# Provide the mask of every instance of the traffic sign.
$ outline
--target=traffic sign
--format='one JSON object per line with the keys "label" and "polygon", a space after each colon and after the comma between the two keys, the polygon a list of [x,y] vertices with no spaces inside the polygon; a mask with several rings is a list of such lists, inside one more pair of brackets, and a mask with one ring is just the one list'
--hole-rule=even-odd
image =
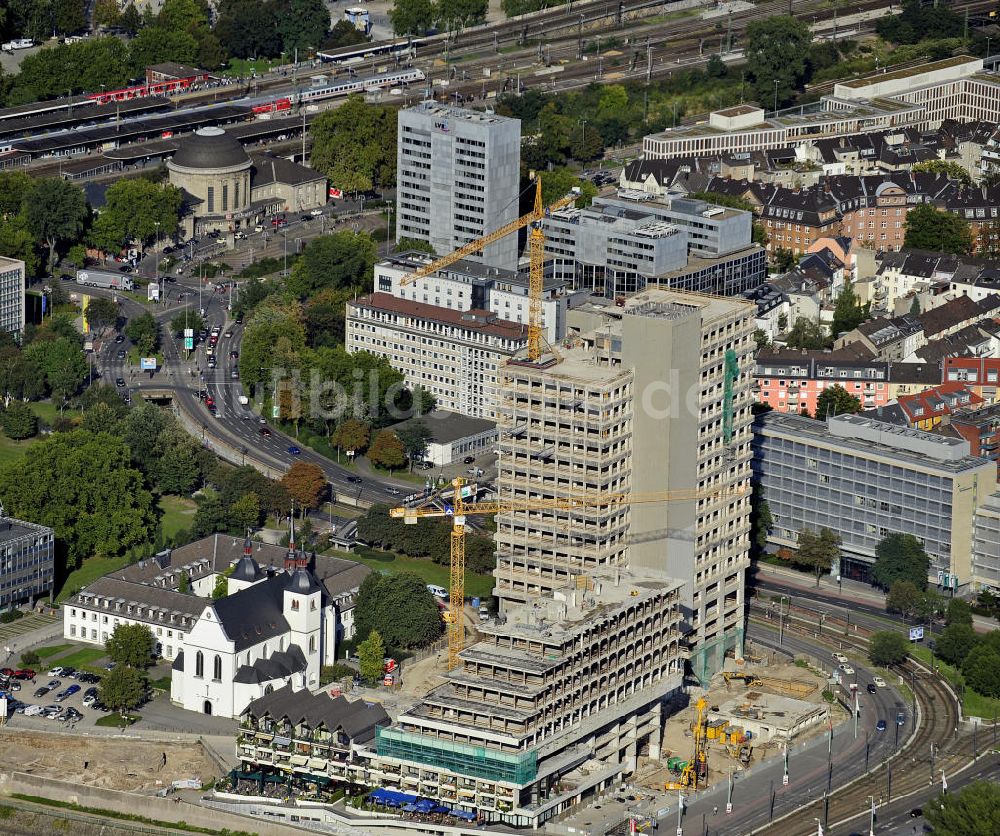
{"label": "traffic sign", "polygon": [[909,628],[909,641],[922,641],[924,637],[924,627],[921,626],[917,627],[913,627]]}

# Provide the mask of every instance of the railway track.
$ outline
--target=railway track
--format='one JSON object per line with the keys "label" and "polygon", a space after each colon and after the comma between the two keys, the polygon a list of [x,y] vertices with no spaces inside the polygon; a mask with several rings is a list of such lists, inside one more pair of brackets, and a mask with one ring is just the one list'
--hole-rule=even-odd
{"label": "railway track", "polygon": [[[898,755],[872,766],[869,771],[831,793],[828,798],[815,800],[757,831],[792,836],[816,833],[816,819],[831,827],[845,824],[860,816],[867,816],[873,796],[877,805],[922,790],[941,780],[941,772],[950,775],[967,766],[973,758],[977,744],[975,737],[961,729],[960,709],[955,695],[944,681],[921,663],[908,658],[905,663],[891,668],[911,689],[919,714],[919,726],[913,735],[902,743]],[[869,631],[838,617],[831,617],[803,607],[792,607],[783,626],[784,631],[819,639],[842,648],[864,653],[867,649]],[[753,603],[750,611],[764,614],[773,611],[768,607]]]}

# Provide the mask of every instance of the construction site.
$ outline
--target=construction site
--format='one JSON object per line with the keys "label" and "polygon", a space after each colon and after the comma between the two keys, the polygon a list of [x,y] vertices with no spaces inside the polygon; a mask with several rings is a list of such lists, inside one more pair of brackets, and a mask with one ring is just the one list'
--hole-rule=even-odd
{"label": "construction site", "polygon": [[724,671],[713,679],[709,688],[699,695],[692,695],[689,704],[669,718],[666,724],[659,760],[642,765],[635,783],[653,791],[702,789],[728,779],[729,774],[780,754],[789,743],[827,728],[832,706],[822,697],[826,681],[812,670],[789,663],[741,664],[727,658]]}

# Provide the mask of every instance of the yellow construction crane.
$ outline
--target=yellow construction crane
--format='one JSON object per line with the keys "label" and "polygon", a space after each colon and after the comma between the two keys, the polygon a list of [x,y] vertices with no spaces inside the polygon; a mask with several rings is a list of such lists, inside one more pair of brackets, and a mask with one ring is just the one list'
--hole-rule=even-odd
{"label": "yellow construction crane", "polygon": [[480,251],[486,246],[529,225],[532,227],[529,237],[530,269],[529,279],[528,358],[533,362],[541,358],[542,334],[541,308],[544,274],[544,234],[541,223],[547,213],[567,206],[578,198],[578,193],[563,198],[546,207],[542,205],[541,177],[536,175],[534,204],[531,211],[517,219],[478,239],[467,244],[447,255],[437,259],[402,279],[399,285],[404,286],[445,268],[465,257]]}
{"label": "yellow construction crane", "polygon": [[450,575],[449,604],[450,620],[446,619],[448,631],[448,671],[453,669],[459,664],[459,655],[464,645],[464,625],[465,521],[467,516],[478,516],[517,511],[548,510],[568,510],[597,507],[700,500],[723,495],[741,495],[747,489],[743,486],[701,490],[673,490],[643,493],[606,493],[586,492],[566,497],[509,499],[468,503],[463,495],[463,478],[457,478],[452,481],[453,493],[450,507],[443,509],[434,506],[400,507],[390,509],[390,517],[403,519],[405,524],[415,524],[422,518],[441,518],[451,516],[453,520],[450,542]]}

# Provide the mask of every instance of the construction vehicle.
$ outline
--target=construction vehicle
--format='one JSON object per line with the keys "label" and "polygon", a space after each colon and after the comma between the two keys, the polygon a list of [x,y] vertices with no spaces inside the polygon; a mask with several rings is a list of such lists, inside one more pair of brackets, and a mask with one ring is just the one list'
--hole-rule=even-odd
{"label": "construction vehicle", "polygon": [[541,224],[547,213],[563,208],[579,199],[579,190],[568,196],[556,201],[548,207],[543,207],[541,177],[535,176],[535,196],[532,210],[519,218],[478,239],[468,243],[449,254],[435,260],[403,278],[399,285],[404,286],[445,268],[465,257],[481,251],[484,247],[530,225],[529,246],[530,259],[528,299],[529,303],[527,356],[532,363],[538,361],[542,355],[541,343],[542,339],[541,305],[544,280],[544,234]]}
{"label": "construction vehicle", "polygon": [[723,676],[727,686],[733,681],[741,682],[749,687],[762,685],[761,679],[755,674],[747,673],[741,673],[724,671]]}
{"label": "construction vehicle", "polygon": [[[679,762],[675,764],[680,771],[679,780],[665,783],[664,789],[668,791],[689,789],[696,790],[707,782],[707,757],[706,734],[707,721],[705,715],[707,704],[705,698],[699,698],[696,704],[696,719],[692,726],[694,745],[693,760],[685,762]],[[671,761],[668,760],[668,769]]]}
{"label": "construction vehicle", "polygon": [[[467,516],[480,516],[519,511],[566,510],[623,505],[693,501],[731,495],[742,495],[748,489],[743,485],[706,490],[686,489],[644,493],[580,493],[563,497],[511,499],[476,502],[467,502],[463,494],[464,479],[458,477],[452,481],[451,505],[441,508],[428,504],[415,507],[398,507],[389,510],[390,517],[403,519],[405,524],[417,524],[420,519],[451,517],[449,610],[453,620],[445,620],[448,626],[448,671],[459,665],[459,655],[464,645],[464,626],[462,616],[464,603],[465,543],[465,521]],[[441,498],[439,493],[427,498],[426,503]]]}

